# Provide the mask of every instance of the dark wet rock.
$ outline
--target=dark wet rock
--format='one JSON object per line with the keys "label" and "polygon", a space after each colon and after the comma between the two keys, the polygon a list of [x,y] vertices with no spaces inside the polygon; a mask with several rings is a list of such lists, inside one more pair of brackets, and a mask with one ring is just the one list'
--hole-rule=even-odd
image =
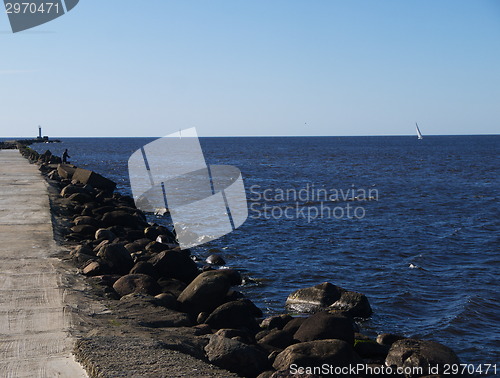
{"label": "dark wet rock", "polygon": [[157,242],[169,245],[172,244],[177,244],[175,237],[172,233],[168,233],[168,234],[163,233],[163,234],[158,235],[156,239],[155,239]]}
{"label": "dark wet rock", "polygon": [[80,254],[96,256],[93,250],[87,246],[85,245],[77,245],[70,253],[70,255],[73,256],[77,254]]}
{"label": "dark wet rock", "polygon": [[174,294],[173,295],[177,298],[180,294],[187,286],[188,285],[184,282],[176,279],[168,278],[161,278],[157,281],[161,288],[162,292]]}
{"label": "dark wet rock", "polygon": [[[130,271],[130,274],[145,274],[151,277],[156,279],[158,275],[155,269],[151,263],[144,261],[138,261],[133,267]],[[157,286],[161,289],[159,285]]]}
{"label": "dark wet rock", "polygon": [[133,294],[137,293],[151,295],[156,295],[160,292],[160,288],[156,281],[148,275],[142,274],[129,274],[122,277],[115,282],[112,288],[122,297],[129,294]]}
{"label": "dark wet rock", "polygon": [[439,343],[432,341],[416,339],[403,339],[393,343],[388,353],[385,363],[388,367],[394,365],[405,368],[416,367],[422,367],[424,370],[424,374],[429,374],[428,369],[429,366],[438,366],[439,374],[443,374],[443,368],[445,364],[449,365],[460,364],[458,357],[451,349]]}
{"label": "dark wet rock", "polygon": [[125,248],[131,253],[138,252],[144,250],[146,246],[147,245],[151,242],[149,239],[143,238],[141,239],[136,240],[133,242],[129,243],[125,245]]}
{"label": "dark wet rock", "polygon": [[97,239],[99,240],[95,240],[95,242],[91,245],[94,245],[93,252],[97,255],[101,248],[111,243],[109,240],[103,239]]}
{"label": "dark wet rock", "polygon": [[128,212],[121,210],[115,210],[103,214],[102,219],[103,224],[108,227],[113,226],[118,226],[127,227],[133,229],[139,229],[143,225],[144,221],[137,216]]}
{"label": "dark wet rock", "polygon": [[166,250],[167,250],[171,249],[166,245],[155,241],[152,241],[145,246],[145,250],[154,254],[156,254]]}
{"label": "dark wet rock", "polygon": [[[71,254],[73,260],[77,267],[82,268],[86,267],[89,263],[89,261],[96,261],[97,259],[96,255],[83,253],[79,251],[73,251]],[[92,250],[89,251],[92,253]]]}
{"label": "dark wet rock", "polygon": [[173,250],[167,250],[161,252],[148,261],[153,264],[159,275],[168,278],[173,278],[178,279],[186,283],[190,283],[199,273],[196,264],[190,257],[179,251]]}
{"label": "dark wet rock", "polygon": [[363,362],[359,356],[357,356],[350,345],[344,341],[336,339],[328,339],[326,340],[320,340],[298,343],[288,347],[279,354],[274,361],[273,366],[276,370],[287,370],[293,364],[302,367],[315,367],[327,364],[336,367],[355,365]]}
{"label": "dark wet rock", "polygon": [[100,227],[100,222],[94,218],[90,216],[77,216],[73,221],[74,224],[78,226],[79,225],[90,225],[95,227],[98,228]]}
{"label": "dark wet rock", "polygon": [[159,230],[155,227],[151,226],[144,228],[144,237],[152,241],[155,241],[156,239],[160,234]]}
{"label": "dark wet rock", "polygon": [[106,228],[118,237],[123,238],[126,232],[125,228],[123,226],[116,225],[112,226]]}
{"label": "dark wet rock", "polygon": [[93,209],[92,212],[97,216],[101,216],[105,214],[106,213],[114,211],[116,209],[115,206],[110,206],[106,205],[104,206],[100,206]]}
{"label": "dark wet rock", "polygon": [[96,231],[94,236],[96,240],[102,240],[113,241],[117,237],[111,230],[103,228],[101,228]]}
{"label": "dark wet rock", "polygon": [[66,198],[71,196],[73,194],[79,193],[83,193],[88,194],[86,189],[81,186],[71,185],[67,185],[67,186],[63,188],[60,194],[61,196]]}
{"label": "dark wet rock", "polygon": [[259,374],[263,371],[267,369],[269,365],[266,354],[257,348],[235,340],[216,335],[211,335],[209,343],[205,348],[206,354],[210,362],[218,366],[246,377],[253,377]]}
{"label": "dark wet rock", "polygon": [[339,339],[345,341],[350,345],[354,345],[354,332],[352,326],[352,320],[349,318],[344,316],[331,314],[326,312],[319,312],[306,319],[295,333],[293,338],[302,342],[325,339]]}
{"label": "dark wet rock", "polygon": [[211,312],[216,308],[223,303],[225,297],[231,285],[230,280],[227,275],[218,273],[218,271],[200,273],[182,292],[179,296],[178,300],[186,311],[196,314],[203,312]]}
{"label": "dark wet rock", "polygon": [[143,237],[143,232],[140,230],[125,230],[125,236],[124,236],[127,241],[132,242]]}
{"label": "dark wet rock", "polygon": [[106,274],[110,271],[109,266],[104,263],[101,261],[91,261],[83,268],[82,272],[84,275],[91,276],[97,276],[101,275]]}
{"label": "dark wet rock", "polygon": [[229,302],[221,305],[214,310],[206,320],[205,323],[215,329],[228,328],[235,328],[233,329],[245,328],[251,330],[258,330],[258,324],[256,320],[257,316],[262,313],[250,300],[246,299]]}
{"label": "dark wet rock", "polygon": [[269,350],[266,346],[272,347],[274,349],[284,349],[293,343],[293,339],[291,335],[287,332],[283,331],[284,330],[272,329],[268,334],[263,337],[259,339],[258,344]]}
{"label": "dark wet rock", "polygon": [[400,340],[405,339],[405,337],[400,335],[388,333],[384,333],[378,335],[376,340],[378,344],[390,346],[391,345],[395,342]]}
{"label": "dark wet rock", "polygon": [[170,293],[161,293],[154,296],[158,300],[158,304],[162,306],[170,309],[177,310],[179,306],[176,298],[177,297]]}
{"label": "dark wet rock", "polygon": [[264,329],[277,329],[281,330],[289,321],[293,319],[291,315],[287,314],[280,314],[282,315],[277,315],[266,318],[260,323],[260,327]]}
{"label": "dark wet rock", "polygon": [[191,328],[195,329],[195,334],[196,336],[200,336],[212,334],[212,331],[210,327],[206,324],[198,324],[194,326]]}
{"label": "dark wet rock", "polygon": [[122,274],[127,274],[133,266],[134,264],[133,260],[130,254],[124,246],[120,243],[116,243],[114,244],[109,244],[105,245],[101,248],[97,254],[100,258],[106,262],[112,270],[114,272]]}
{"label": "dark wet rock", "polygon": [[300,289],[289,295],[286,302],[287,307],[294,311],[305,312],[315,312],[325,310],[336,310],[344,312],[351,316],[365,318],[371,316],[372,312],[368,299],[362,294],[346,290],[327,282],[311,287]]}
{"label": "dark wet rock", "polygon": [[93,237],[96,231],[96,227],[91,225],[81,224],[83,225],[78,225],[71,227],[71,231],[79,234],[86,237]]}
{"label": "dark wet rock", "polygon": [[104,275],[100,275],[93,277],[94,282],[99,285],[108,287],[112,288],[113,284],[121,277],[123,277],[119,275],[105,274]]}
{"label": "dark wet rock", "polygon": [[214,271],[218,273],[216,274],[221,274],[226,276],[229,279],[232,286],[237,286],[242,284],[242,279],[241,275],[237,270],[233,269],[220,269]]}
{"label": "dark wet rock", "polygon": [[302,324],[306,319],[307,318],[300,317],[296,317],[294,318],[293,318],[289,321],[287,323],[283,328],[283,330],[289,333],[293,336],[295,334]]}
{"label": "dark wet rock", "polygon": [[243,342],[246,344],[254,344],[255,342],[254,338],[252,336],[249,332],[239,329],[232,329],[229,328],[225,329],[220,329],[214,334],[224,337],[233,339],[238,338],[238,340]]}
{"label": "dark wet rock", "polygon": [[239,291],[237,291],[230,289],[227,294],[225,300],[225,302],[235,301],[239,299],[244,299],[245,297],[245,295]]}
{"label": "dark wet rock", "polygon": [[221,266],[226,264],[225,260],[219,255],[215,254],[212,254],[206,258],[206,261],[208,264]]}
{"label": "dark wet rock", "polygon": [[378,344],[375,340],[371,340],[371,339],[367,337],[360,338],[357,335],[355,339],[354,349],[359,356],[363,358],[370,359],[378,359],[385,360],[389,350],[389,346],[385,345]]}
{"label": "dark wet rock", "polygon": [[197,319],[196,319],[198,324],[205,324],[206,319],[207,319],[210,314],[207,312],[200,312],[197,317]]}
{"label": "dark wet rock", "polygon": [[85,193],[73,193],[75,194],[71,194],[68,198],[69,200],[77,202],[81,204],[83,204],[92,200],[92,198],[89,194]]}

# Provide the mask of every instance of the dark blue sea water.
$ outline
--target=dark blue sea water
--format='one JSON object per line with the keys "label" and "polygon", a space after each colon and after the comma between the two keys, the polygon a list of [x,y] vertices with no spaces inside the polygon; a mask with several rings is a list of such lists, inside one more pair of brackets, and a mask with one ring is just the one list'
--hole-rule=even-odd
{"label": "dark blue sea water", "polygon": [[[453,348],[465,363],[499,363],[498,349],[500,336],[498,279],[500,260],[499,168],[500,136],[429,136],[420,141],[415,137],[288,137],[200,138],[207,163],[236,165],[241,170],[252,209],[244,226],[222,238],[193,249],[193,253],[205,257],[209,248],[220,248],[229,266],[243,270],[250,278],[241,290],[269,313],[282,312],[285,299],[294,290],[327,281],[367,295],[374,310],[374,316],[361,326],[368,334],[391,332],[438,341]],[[33,146],[40,151],[48,148],[57,155],[68,147],[73,163],[99,172],[117,182],[121,191],[130,193],[127,169],[127,161],[131,153],[153,139],[149,138],[86,138],[82,139],[64,139],[62,144]],[[328,217],[309,219],[299,216],[266,219],[262,211],[264,205],[270,206],[276,216],[288,206],[296,206],[296,200],[276,198],[280,189],[290,192],[303,189],[299,205],[317,209],[322,204],[331,207],[362,207],[354,217]],[[312,198],[318,189],[368,191],[379,200],[327,202]],[[265,190],[269,201],[257,199]]]}

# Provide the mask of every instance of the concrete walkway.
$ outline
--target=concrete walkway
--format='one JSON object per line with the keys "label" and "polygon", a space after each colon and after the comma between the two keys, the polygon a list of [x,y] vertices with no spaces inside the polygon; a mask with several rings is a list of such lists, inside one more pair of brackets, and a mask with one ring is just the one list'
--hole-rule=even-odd
{"label": "concrete walkway", "polygon": [[75,341],[69,336],[68,329],[70,325],[71,317],[64,304],[64,291],[61,278],[54,267],[58,261],[50,257],[56,247],[53,236],[47,186],[35,165],[31,165],[15,150],[0,150],[0,377],[86,377],[85,371],[74,359],[72,352]]}

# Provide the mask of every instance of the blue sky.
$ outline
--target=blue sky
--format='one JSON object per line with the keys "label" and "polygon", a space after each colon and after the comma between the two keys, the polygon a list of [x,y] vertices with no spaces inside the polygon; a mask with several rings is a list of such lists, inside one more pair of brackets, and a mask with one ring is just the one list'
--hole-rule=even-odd
{"label": "blue sky", "polygon": [[497,134],[500,129],[500,0],[391,1],[277,0],[227,1],[155,0],[142,1],[120,0],[82,0],[71,12],[49,23],[27,31],[13,34],[5,14],[0,14],[0,136],[30,136],[36,134],[39,123],[50,136],[163,136],[181,128],[196,127],[200,136],[281,135],[397,135],[414,134],[414,124],[417,120],[424,134]]}

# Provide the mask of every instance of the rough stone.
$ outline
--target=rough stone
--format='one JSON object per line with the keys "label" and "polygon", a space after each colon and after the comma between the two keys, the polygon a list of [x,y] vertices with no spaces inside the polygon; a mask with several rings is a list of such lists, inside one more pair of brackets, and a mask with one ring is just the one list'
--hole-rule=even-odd
{"label": "rough stone", "polygon": [[222,304],[214,310],[206,320],[205,323],[215,329],[228,328],[235,328],[233,329],[245,328],[251,330],[256,330],[259,328],[256,320],[256,316],[259,316],[260,310],[256,309],[255,305],[249,299],[243,299]]}
{"label": "rough stone", "polygon": [[231,339],[216,335],[211,335],[209,343],[205,348],[206,353],[209,361],[218,366],[246,377],[252,377],[256,376],[268,368],[269,364],[265,353],[258,349],[236,340]]}
{"label": "rough stone", "polygon": [[336,310],[344,312],[351,316],[355,317],[368,318],[373,313],[367,298],[362,294],[350,291],[334,285],[330,283],[326,282],[315,286],[296,290],[287,297],[286,304],[289,309],[300,312],[316,312],[324,310]]}
{"label": "rough stone", "polygon": [[133,266],[133,260],[130,254],[127,250],[123,245],[119,243],[109,244],[105,245],[101,248],[97,254],[97,256],[104,260],[109,266],[112,271],[118,273],[123,274],[127,274]]}
{"label": "rough stone", "polygon": [[124,276],[119,279],[114,283],[113,288],[120,296],[124,296],[129,294],[136,293],[151,295],[157,295],[160,291],[160,287],[153,278],[147,275],[143,274],[129,274]]}
{"label": "rough stone", "polygon": [[344,316],[331,314],[326,312],[319,312],[306,319],[295,333],[293,338],[302,342],[325,339],[339,339],[345,341],[350,345],[354,345],[354,331],[352,325],[352,320]]}
{"label": "rough stone", "polygon": [[203,312],[211,312],[220,305],[221,305],[231,285],[230,280],[226,275],[217,273],[217,271],[215,271],[200,273],[182,292],[179,296],[178,300],[186,311],[196,314]]}
{"label": "rough stone", "polygon": [[393,343],[388,353],[385,363],[388,366],[395,365],[399,367],[422,367],[424,370],[424,374],[429,374],[428,366],[438,366],[439,374],[443,374],[443,366],[446,364],[450,365],[455,364],[460,364],[458,357],[451,349],[439,343],[432,341],[416,339],[403,339]]}
{"label": "rough stone", "polygon": [[273,363],[273,367],[277,370],[287,370],[293,364],[303,367],[313,367],[327,364],[333,367],[340,367],[359,364],[363,362],[360,357],[356,355],[352,348],[344,341],[336,339],[327,339],[300,343],[289,346],[278,355]]}
{"label": "rough stone", "polygon": [[186,283],[190,283],[199,273],[196,264],[192,259],[181,252],[174,250],[167,250],[161,252],[149,260],[155,268],[160,276],[178,279]]}

